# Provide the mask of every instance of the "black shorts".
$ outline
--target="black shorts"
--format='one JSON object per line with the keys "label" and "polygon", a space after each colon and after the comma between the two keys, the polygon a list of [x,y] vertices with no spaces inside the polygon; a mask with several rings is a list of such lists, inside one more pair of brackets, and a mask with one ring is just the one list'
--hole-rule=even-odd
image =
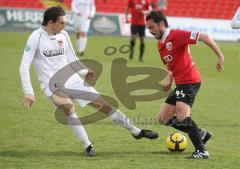
{"label": "black shorts", "polygon": [[176,87],[171,93],[165,101],[167,103],[175,106],[177,101],[180,101],[185,103],[191,107],[192,107],[193,104],[198,91],[201,85],[200,81],[199,83],[186,84],[182,84],[176,85]]}
{"label": "black shorts", "polygon": [[145,32],[146,26],[144,25],[131,25],[131,34],[133,35],[137,35],[137,33],[140,37],[144,37],[145,36]]}

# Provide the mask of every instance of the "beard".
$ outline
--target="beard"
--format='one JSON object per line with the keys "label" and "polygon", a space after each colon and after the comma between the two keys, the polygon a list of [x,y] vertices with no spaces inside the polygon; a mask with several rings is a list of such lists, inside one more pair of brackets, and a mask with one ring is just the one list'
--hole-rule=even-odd
{"label": "beard", "polygon": [[162,36],[162,34],[157,34],[159,35],[154,35],[154,37],[158,40],[162,39],[163,34]]}
{"label": "beard", "polygon": [[159,40],[162,39],[162,35],[159,35],[157,36],[154,37]]}
{"label": "beard", "polygon": [[154,34],[152,35],[156,38],[155,39],[159,40],[162,39],[164,32],[163,31],[159,31],[159,34]]}

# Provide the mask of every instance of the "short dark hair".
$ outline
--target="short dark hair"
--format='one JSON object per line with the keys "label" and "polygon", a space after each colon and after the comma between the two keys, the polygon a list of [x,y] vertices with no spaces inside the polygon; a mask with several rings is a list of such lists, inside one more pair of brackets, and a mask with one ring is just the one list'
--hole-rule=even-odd
{"label": "short dark hair", "polygon": [[146,17],[146,21],[153,19],[152,20],[156,23],[161,23],[159,22],[163,21],[166,28],[168,28],[169,27],[168,22],[165,15],[160,11],[151,11]]}
{"label": "short dark hair", "polygon": [[65,12],[62,7],[58,6],[53,6],[55,7],[48,8],[44,13],[44,18],[42,24],[44,26],[46,26],[50,20],[53,20],[51,21],[56,22],[60,16],[65,16]]}

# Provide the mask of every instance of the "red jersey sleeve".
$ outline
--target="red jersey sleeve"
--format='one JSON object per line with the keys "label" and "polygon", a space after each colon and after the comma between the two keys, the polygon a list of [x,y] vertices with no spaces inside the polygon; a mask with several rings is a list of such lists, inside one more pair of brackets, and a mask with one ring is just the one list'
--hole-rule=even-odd
{"label": "red jersey sleeve", "polygon": [[134,4],[132,0],[128,0],[128,8],[132,8]]}
{"label": "red jersey sleeve", "polygon": [[146,1],[145,8],[145,10],[149,10],[150,5],[149,1]]}
{"label": "red jersey sleeve", "polygon": [[175,35],[176,41],[181,47],[181,45],[192,44],[196,44],[198,41],[199,36],[199,32],[193,32],[182,30],[175,30]]}

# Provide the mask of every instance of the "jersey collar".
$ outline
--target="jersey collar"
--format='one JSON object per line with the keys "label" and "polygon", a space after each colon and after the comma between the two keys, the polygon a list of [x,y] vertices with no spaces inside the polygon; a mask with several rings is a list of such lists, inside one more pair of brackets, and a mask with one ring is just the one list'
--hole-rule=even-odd
{"label": "jersey collar", "polygon": [[58,34],[53,35],[55,34],[51,34],[45,31],[44,27],[40,27],[43,33],[48,36],[53,37],[51,36],[56,36]]}
{"label": "jersey collar", "polygon": [[161,39],[161,42],[164,43],[166,39],[170,32],[170,29],[167,28],[163,35]]}
{"label": "jersey collar", "polygon": [[43,34],[47,35],[48,37],[50,34],[44,30],[44,27],[40,27],[41,31],[42,29]]}

